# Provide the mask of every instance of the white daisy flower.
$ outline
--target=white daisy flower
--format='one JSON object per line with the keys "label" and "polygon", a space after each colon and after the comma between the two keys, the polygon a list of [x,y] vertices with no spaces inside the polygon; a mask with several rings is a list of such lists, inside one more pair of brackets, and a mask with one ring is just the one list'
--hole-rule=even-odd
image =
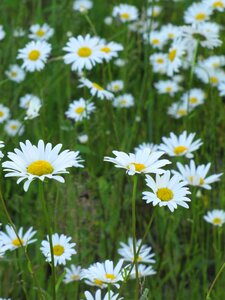
{"label": "white daisy flower", "polygon": [[159,80],[158,82],[154,84],[154,85],[157,90],[159,94],[170,94],[168,95],[172,96],[181,89],[180,88],[178,84],[178,83],[172,80]]}
{"label": "white daisy flower", "polygon": [[155,53],[151,55],[150,54],[149,59],[151,64],[154,72],[156,73],[165,74],[167,69],[167,55],[164,53]]}
{"label": "white daisy flower", "polygon": [[192,158],[193,156],[192,152],[195,151],[200,148],[201,145],[203,144],[200,139],[197,140],[193,142],[194,136],[195,138],[195,133],[190,133],[188,136],[186,131],[185,131],[177,137],[174,133],[170,132],[170,138],[162,137],[163,143],[160,144],[158,148],[159,150],[163,151],[170,156],[184,156],[188,158]]}
{"label": "white daisy flower", "polygon": [[89,89],[92,96],[96,96],[97,98],[110,100],[110,99],[114,98],[114,95],[110,92],[106,90],[101,86],[95,82],[92,82],[86,78],[82,78],[80,79],[81,85],[78,87],[82,87],[86,86]]}
{"label": "white daisy flower", "polygon": [[210,9],[220,11],[218,12],[223,12],[225,8],[225,0],[203,0],[203,4],[209,7]]}
{"label": "white daisy flower", "polygon": [[19,50],[19,54],[18,54],[17,58],[23,60],[23,63],[22,68],[30,72],[39,71],[43,69],[44,68],[51,51],[51,45],[48,43],[44,41],[30,41],[25,47],[25,48]]}
{"label": "white daisy flower", "polygon": [[35,100],[31,100],[29,103],[29,106],[26,112],[26,115],[24,119],[27,120],[29,119],[30,120],[35,118],[39,116],[39,111],[42,105],[37,103],[36,102]]}
{"label": "white daisy flower", "polygon": [[162,10],[162,7],[157,5],[153,5],[153,6],[148,7],[146,13],[146,14],[148,17],[152,17],[155,18],[159,16]]}
{"label": "white daisy flower", "polygon": [[25,73],[23,69],[18,65],[14,64],[16,65],[10,65],[8,70],[5,73],[8,78],[13,81],[18,83],[22,82],[25,78]]}
{"label": "white daisy flower", "polygon": [[218,86],[219,94],[221,97],[225,96],[225,81],[221,81]]}
{"label": "white daisy flower", "polygon": [[5,251],[7,250],[5,250],[3,241],[0,239],[0,259],[5,255]]}
{"label": "white daisy flower", "polygon": [[169,24],[162,26],[161,31],[164,36],[168,39],[166,40],[174,40],[178,38],[179,36],[180,38],[180,27],[169,23]]}
{"label": "white daisy flower", "polygon": [[178,72],[180,68],[182,65],[182,58],[184,54],[186,49],[186,45],[184,43],[181,39],[175,39],[173,43],[168,52],[167,57],[167,75],[169,76],[173,76],[174,72]]}
{"label": "white daisy flower", "polygon": [[101,290],[99,290],[101,289],[97,290],[94,296],[88,291],[86,291],[84,292],[86,300],[110,300],[108,299],[113,300],[123,300],[123,298],[118,298],[119,294],[113,294],[115,293],[111,291],[106,293],[104,297],[101,294]]}
{"label": "white daisy flower", "polygon": [[119,5],[114,7],[112,12],[112,16],[119,19],[122,23],[124,23],[137,20],[138,18],[138,10],[135,6],[127,4],[119,4]]}
{"label": "white daisy flower", "polygon": [[186,182],[186,183],[192,186],[197,186],[206,189],[210,190],[211,188],[210,184],[211,184],[220,180],[220,178],[223,174],[224,173],[215,174],[208,177],[206,177],[211,165],[211,162],[206,165],[202,165],[196,166],[194,160],[190,160],[190,165],[182,165],[181,163],[177,163],[177,167],[179,171],[171,171],[175,174],[181,175]]}
{"label": "white daisy flower", "polygon": [[38,239],[33,239],[33,238],[36,233],[36,231],[33,231],[33,227],[30,227],[27,232],[23,234],[23,227],[19,228],[18,233],[18,238],[14,230],[11,226],[7,225],[6,226],[6,233],[2,231],[0,231],[0,241],[2,241],[4,245],[4,251],[9,250],[11,251],[16,249],[22,246],[26,246],[29,244],[33,243]]}
{"label": "white daisy flower", "polygon": [[30,39],[40,41],[46,41],[50,39],[53,35],[54,33],[54,29],[49,26],[49,25],[45,23],[42,25],[36,24],[31,26],[30,28],[30,32],[32,32],[28,35]]}
{"label": "white daisy flower", "polygon": [[100,41],[101,46],[100,49],[101,53],[102,51],[102,56],[107,62],[111,60],[112,58],[117,57],[118,57],[118,52],[123,50],[125,48],[120,44],[115,42],[111,42],[107,43],[104,41]]}
{"label": "white daisy flower", "polygon": [[3,25],[0,25],[0,41],[3,40],[6,34],[4,28],[3,30]]}
{"label": "white daisy flower", "polygon": [[12,136],[12,137],[17,135],[21,136],[24,132],[25,129],[24,128],[23,124],[18,120],[8,120],[5,125],[4,128],[5,132],[10,136]]}
{"label": "white daisy flower", "polygon": [[149,33],[144,33],[143,36],[144,41],[152,46],[153,48],[158,49],[162,49],[165,44],[167,40],[166,36],[163,32],[154,30]]}
{"label": "white daisy flower", "polygon": [[117,283],[120,281],[124,281],[121,273],[122,269],[123,261],[121,258],[117,264],[114,268],[113,261],[107,260],[102,263],[98,262],[92,265],[87,269],[83,270],[82,278],[86,278],[92,282],[115,285],[116,287],[120,287]]}
{"label": "white daisy flower", "polygon": [[203,65],[199,64],[195,69],[194,71],[196,75],[203,83],[212,85],[213,86],[217,86],[224,80],[225,76],[225,72],[221,69],[212,69],[208,68]]}
{"label": "white daisy flower", "polygon": [[[2,141],[0,141],[0,148],[4,148],[5,146],[4,142]],[[4,157],[4,155],[0,149],[0,159]]]}
{"label": "white daisy flower", "polygon": [[80,100],[75,100],[70,104],[68,109],[65,113],[67,117],[75,121],[76,122],[81,121],[86,118],[87,119],[89,119],[91,112],[93,112],[96,108],[94,104],[92,103],[90,103],[82,98],[78,99]]}
{"label": "white daisy flower", "polygon": [[[75,249],[74,248],[76,245],[76,243],[70,243],[70,242],[72,238],[67,236],[63,234],[59,235],[58,233],[54,233],[53,235],[52,233],[52,242],[54,258],[54,265],[65,265],[67,260],[71,260],[71,256],[77,253]],[[45,257],[47,262],[51,262],[51,255],[49,239],[47,236],[47,240],[43,240],[41,244],[41,248],[40,249]]]}
{"label": "white daisy flower", "polygon": [[113,105],[114,107],[127,108],[134,106],[134,97],[130,94],[125,94],[118,96],[113,99]]}
{"label": "white daisy flower", "polygon": [[6,173],[5,177],[18,177],[17,184],[24,180],[25,180],[24,186],[24,190],[27,191],[31,182],[35,179],[39,179],[43,182],[45,178],[53,179],[63,183],[65,182],[64,178],[60,174],[70,173],[66,169],[73,166],[77,165],[77,152],[65,150],[59,154],[63,144],[58,144],[53,148],[51,143],[43,144],[45,143],[40,139],[37,146],[31,144],[29,140],[24,143],[20,142],[21,150],[16,148],[13,152],[8,152],[8,157],[10,160],[3,163],[2,165]]}
{"label": "white daisy flower", "polygon": [[151,152],[151,150],[145,148],[145,149],[137,151],[135,154],[131,153],[127,154],[127,153],[119,151],[112,151],[113,153],[116,157],[115,158],[109,157],[104,157],[104,161],[114,163],[116,168],[122,168],[128,170],[125,172],[129,175],[131,175],[143,173],[148,173],[161,174],[165,172],[166,171],[160,168],[164,167],[166,165],[171,163],[169,160],[165,159],[158,159],[165,153],[161,151]]}
{"label": "white daisy flower", "polygon": [[124,88],[124,82],[121,80],[114,80],[116,81],[110,81],[112,82],[108,83],[107,88],[109,91],[116,93],[123,90]]}
{"label": "white daisy flower", "polygon": [[28,109],[31,102],[31,100],[34,104],[39,105],[41,105],[41,100],[38,96],[31,94],[27,94],[25,95],[19,99],[19,107],[24,109]]}
{"label": "white daisy flower", "polygon": [[188,8],[185,12],[184,15],[184,19],[185,23],[190,24],[200,23],[209,20],[210,16],[212,13],[212,9],[208,6],[203,3],[199,2],[200,3],[194,3],[190,6]]}
{"label": "white daisy flower", "polygon": [[214,69],[212,68],[219,68],[225,66],[225,56],[223,55],[214,55],[209,57],[203,61],[203,65],[210,69],[210,68]]}
{"label": "white daisy flower", "polygon": [[168,114],[174,118],[177,119],[181,118],[188,115],[193,109],[192,107],[187,105],[187,104],[182,101],[174,103],[168,108]]}
{"label": "white daisy flower", "polygon": [[181,99],[187,106],[189,105],[193,108],[200,105],[204,103],[205,97],[206,96],[204,91],[202,89],[196,88],[191,89],[191,90],[186,92],[182,95]]}
{"label": "white daisy flower", "polygon": [[152,203],[154,207],[158,204],[161,208],[163,206],[167,206],[172,213],[176,208],[177,210],[177,205],[187,208],[190,208],[186,202],[192,201],[186,196],[191,193],[190,192],[187,186],[186,188],[187,182],[183,181],[180,175],[175,175],[171,176],[171,171],[167,171],[161,176],[156,173],[156,181],[150,176],[146,174],[146,180],[147,186],[153,191],[151,192],[147,191],[143,192],[143,199],[148,203]]}
{"label": "white daisy flower", "polygon": [[2,104],[0,104],[0,124],[9,119],[10,117],[10,112],[9,108],[5,106]]}
{"label": "white daisy flower", "polygon": [[[143,264],[138,264],[138,278],[144,277],[151,276],[156,274],[156,271],[151,267],[153,266],[147,266]],[[130,278],[132,279],[136,279],[136,272],[135,268],[133,268],[130,274]]]}
{"label": "white daisy flower", "polygon": [[225,212],[224,210],[220,210],[217,209],[210,211],[203,217],[205,221],[207,221],[209,223],[214,224],[212,225],[217,226],[221,227],[225,222]]}
{"label": "white daisy flower", "polygon": [[[133,239],[132,237],[128,238],[128,244],[121,242],[120,243],[121,248],[118,249],[118,254],[123,257],[121,258],[125,261],[132,262],[134,262],[133,240]],[[155,263],[155,259],[152,258],[156,255],[150,251],[152,251],[152,248],[147,245],[143,244],[140,249],[137,259],[137,262],[140,263]],[[136,254],[142,242],[142,240],[140,239],[136,241]]]}
{"label": "white daisy flower", "polygon": [[73,264],[69,267],[71,268],[65,268],[66,273],[63,281],[65,282],[63,283],[67,283],[66,284],[71,282],[78,281],[81,279],[82,269],[80,266],[76,266]]}
{"label": "white daisy flower", "polygon": [[135,153],[140,150],[143,150],[147,148],[148,150],[149,148],[151,152],[154,152],[158,150],[158,145],[156,145],[152,143],[145,143],[145,142],[141,144],[134,149]]}
{"label": "white daisy flower", "polygon": [[84,37],[80,35],[77,38],[71,37],[64,48],[62,49],[67,52],[69,53],[65,55],[64,56],[64,60],[65,64],[72,64],[71,69],[74,71],[81,71],[84,69],[90,70],[94,67],[96,63],[102,63],[103,56],[101,51],[100,50],[99,40],[101,40],[97,37],[92,37],[88,34]]}
{"label": "white daisy flower", "polygon": [[81,12],[84,12],[90,10],[93,6],[93,2],[89,0],[75,0],[73,4],[73,10]]}

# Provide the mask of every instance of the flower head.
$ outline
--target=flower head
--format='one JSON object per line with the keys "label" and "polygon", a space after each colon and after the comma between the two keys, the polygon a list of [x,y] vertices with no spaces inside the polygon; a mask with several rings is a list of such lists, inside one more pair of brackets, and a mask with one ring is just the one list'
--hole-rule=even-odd
{"label": "flower head", "polygon": [[70,104],[68,109],[65,113],[67,117],[75,121],[76,122],[81,121],[86,118],[87,119],[89,119],[91,112],[93,112],[96,108],[94,104],[87,101],[82,98],[78,99],[80,100],[75,100]]}
{"label": "flower head", "polygon": [[30,31],[29,38],[33,40],[37,40],[42,41],[47,40],[52,37],[52,36],[54,33],[54,29],[49,26],[49,25],[45,23],[46,24],[41,25],[37,24],[33,25],[30,27]]}
{"label": "flower head", "polygon": [[19,83],[23,81],[25,77],[25,73],[23,69],[18,65],[14,64],[9,66],[9,71],[8,69],[5,73],[9,79],[15,82]]}
{"label": "flower head", "polygon": [[221,227],[225,222],[225,212],[224,210],[220,210],[217,209],[210,211],[203,217],[205,221],[214,225],[214,226],[218,226]]}
{"label": "flower head", "polygon": [[80,266],[76,266],[73,264],[69,267],[71,268],[65,268],[66,273],[64,279],[64,283],[68,283],[76,281],[79,281],[81,279],[82,269]]}

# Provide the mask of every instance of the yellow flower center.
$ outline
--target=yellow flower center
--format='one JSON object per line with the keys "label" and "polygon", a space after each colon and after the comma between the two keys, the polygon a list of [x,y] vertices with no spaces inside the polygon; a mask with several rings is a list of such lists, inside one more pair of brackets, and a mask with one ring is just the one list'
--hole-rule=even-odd
{"label": "yellow flower center", "polygon": [[78,51],[78,55],[81,57],[88,57],[92,54],[92,50],[88,47],[81,47]]}
{"label": "yellow flower center", "polygon": [[193,176],[190,176],[189,179],[189,180],[192,184],[193,180]]}
{"label": "yellow flower center", "polygon": [[223,8],[224,6],[222,2],[223,1],[217,1],[213,3],[213,7],[216,8]]}
{"label": "yellow flower center", "polygon": [[178,146],[174,148],[174,151],[175,155],[180,155],[184,153],[188,148],[184,146]]}
{"label": "yellow flower center", "polygon": [[164,63],[164,60],[161,58],[159,58],[155,61],[160,64]]}
{"label": "yellow flower center", "polygon": [[53,247],[53,254],[56,256],[61,256],[64,252],[64,247],[58,244],[54,246]]}
{"label": "yellow flower center", "polygon": [[204,13],[198,13],[195,17],[196,20],[201,21],[205,20],[206,16],[206,14]]}
{"label": "yellow flower center", "polygon": [[146,168],[147,167],[143,164],[135,163],[131,163],[135,166],[135,170],[138,172],[140,172]]}
{"label": "yellow flower center", "polygon": [[98,279],[94,279],[94,283],[97,285],[101,286],[103,283],[104,282]]}
{"label": "yellow flower center", "polygon": [[20,239],[20,241],[17,237],[16,239],[12,240],[12,244],[16,247],[19,247],[23,245],[24,243],[23,239]]}
{"label": "yellow flower center", "polygon": [[12,70],[11,75],[12,77],[16,77],[17,76],[17,72],[13,71]]}
{"label": "yellow flower center", "polygon": [[222,222],[221,218],[215,217],[217,218],[215,218],[211,221],[216,225],[220,225]]}
{"label": "yellow flower center", "polygon": [[113,86],[114,91],[118,91],[120,88],[120,86],[118,85],[114,85],[114,88]]}
{"label": "yellow flower center", "polygon": [[169,33],[168,36],[171,40],[172,39],[174,38],[174,34],[173,33]]}
{"label": "yellow flower center", "polygon": [[19,127],[16,125],[11,125],[11,129],[14,130],[15,130]]}
{"label": "yellow flower center", "polygon": [[183,109],[179,109],[177,112],[178,115],[181,116],[185,116],[187,114],[187,110]]}
{"label": "yellow flower center", "polygon": [[127,103],[128,102],[124,99],[122,99],[119,101],[120,105],[126,105]]}
{"label": "yellow flower center", "polygon": [[202,185],[204,184],[204,179],[202,178],[200,178],[199,184]]}
{"label": "yellow flower center", "polygon": [[96,83],[92,83],[93,87],[100,91],[104,90],[101,86]]}
{"label": "yellow flower center", "polygon": [[38,160],[30,164],[27,168],[27,172],[33,175],[42,176],[42,175],[51,174],[53,171],[54,170],[52,166],[48,161],[42,160]]}
{"label": "yellow flower center", "polygon": [[219,81],[217,77],[213,76],[211,77],[210,78],[210,83],[214,84],[218,84]]}
{"label": "yellow flower center", "polygon": [[31,50],[29,53],[28,57],[30,60],[35,61],[39,58],[41,53],[40,52],[39,50]]}
{"label": "yellow flower center", "polygon": [[170,51],[168,55],[169,60],[172,62],[173,62],[176,56],[177,51],[178,50],[174,49]]}
{"label": "yellow flower center", "polygon": [[75,109],[75,112],[78,114],[80,114],[84,112],[85,108],[83,107],[79,107]]}
{"label": "yellow flower center", "polygon": [[41,37],[45,35],[45,32],[41,29],[39,29],[36,33],[37,36]]}
{"label": "yellow flower center", "polygon": [[190,97],[189,99],[189,103],[192,104],[196,104],[198,101],[199,100],[195,97]]}
{"label": "yellow flower center", "polygon": [[107,53],[111,52],[111,49],[109,47],[105,46],[106,47],[101,48],[101,51]]}
{"label": "yellow flower center", "polygon": [[116,279],[116,276],[113,274],[106,273],[105,276],[106,278],[112,280]]}
{"label": "yellow flower center", "polygon": [[72,275],[71,279],[75,281],[80,279],[80,276],[76,275]]}
{"label": "yellow flower center", "polygon": [[156,194],[158,198],[162,201],[169,201],[173,199],[173,194],[172,190],[171,190],[167,188],[160,188],[158,189]]}
{"label": "yellow flower center", "polygon": [[159,44],[159,40],[157,39],[153,39],[152,42],[152,44],[157,45]]}
{"label": "yellow flower center", "polygon": [[167,92],[171,92],[172,91],[172,87],[169,87],[169,86],[165,88],[166,93]]}
{"label": "yellow flower center", "polygon": [[0,111],[0,117],[4,116],[4,112]]}
{"label": "yellow flower center", "polygon": [[128,13],[123,13],[121,14],[120,15],[121,19],[123,19],[128,20],[130,16]]}
{"label": "yellow flower center", "polygon": [[[142,261],[142,257],[140,256],[137,257],[137,262],[141,262]],[[134,261],[134,256],[132,259],[133,263]]]}

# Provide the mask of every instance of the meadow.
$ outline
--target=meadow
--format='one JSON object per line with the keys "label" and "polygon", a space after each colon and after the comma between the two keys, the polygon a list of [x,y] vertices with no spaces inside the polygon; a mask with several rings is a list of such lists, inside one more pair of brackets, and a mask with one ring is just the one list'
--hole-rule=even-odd
{"label": "meadow", "polygon": [[204,0],[200,1],[178,0],[131,0],[127,1],[73,0],[0,0],[0,37],[0,124],[1,128],[0,145],[1,173],[0,195],[0,299],[21,300],[49,299],[101,300],[224,300],[225,268],[225,180],[224,176],[225,150],[225,0]]}

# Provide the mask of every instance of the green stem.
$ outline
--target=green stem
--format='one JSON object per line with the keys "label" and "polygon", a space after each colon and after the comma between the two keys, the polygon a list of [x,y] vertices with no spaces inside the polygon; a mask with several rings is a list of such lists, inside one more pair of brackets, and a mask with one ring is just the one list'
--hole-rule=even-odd
{"label": "green stem", "polygon": [[84,16],[90,26],[91,29],[95,36],[97,36],[97,32],[94,25],[89,17],[87,11],[86,13],[85,11]]}
{"label": "green stem", "polygon": [[48,233],[48,237],[50,246],[51,258],[52,277],[52,299],[55,300],[56,300],[56,276],[54,260],[53,246],[52,239],[52,229],[48,211],[47,208],[46,202],[44,196],[44,189],[43,182],[39,182],[39,194],[41,199],[42,207],[45,219],[46,226]]}
{"label": "green stem", "polygon": [[217,274],[210,287],[206,296],[206,300],[210,300],[210,295],[214,286],[217,281],[219,277],[222,273],[222,272],[225,267],[225,263],[224,262]]}

